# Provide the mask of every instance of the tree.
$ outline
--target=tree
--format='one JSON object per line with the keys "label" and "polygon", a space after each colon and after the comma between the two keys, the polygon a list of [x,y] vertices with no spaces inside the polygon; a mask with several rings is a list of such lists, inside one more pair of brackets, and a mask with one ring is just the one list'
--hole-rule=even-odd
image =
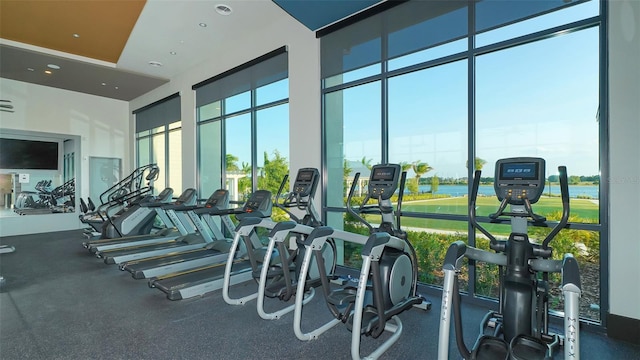
{"label": "tree", "polygon": [[407,189],[412,194],[418,194],[419,192],[419,187],[417,183],[416,179],[408,179],[405,184]]}
{"label": "tree", "polygon": [[[418,194],[419,190],[419,188],[417,184],[411,179],[409,179],[405,184],[406,188],[410,193],[414,194]],[[406,162],[401,162],[399,163],[402,172],[406,172],[412,169],[412,163]]]}
{"label": "tree", "polygon": [[237,156],[230,154],[226,154],[226,170],[229,171],[238,171],[239,169],[238,165],[237,163],[239,159]]}
{"label": "tree", "polygon": [[568,180],[569,184],[574,185],[579,184],[580,182],[580,176],[574,175],[570,176],[569,176]]}
{"label": "tree", "polygon": [[428,163],[422,162],[419,159],[412,164],[412,168],[415,173],[416,180],[419,186],[419,181],[422,176],[423,175],[433,170],[434,170]]}
{"label": "tree", "polygon": [[[267,152],[264,152],[264,165],[261,170],[261,174],[258,178],[258,189],[265,190],[271,191],[274,196],[276,195],[279,188],[285,175],[289,174],[289,166],[287,158],[281,155],[278,150],[274,150],[273,158],[269,159]],[[284,189],[288,191],[288,186]]]}
{"label": "tree", "polygon": [[[487,161],[481,158],[477,157],[475,157],[474,164],[474,170],[482,170],[483,166],[487,163]],[[468,161],[467,159],[466,166],[468,169]]]}
{"label": "tree", "polygon": [[237,169],[234,171],[240,171],[246,175],[246,177],[240,178],[238,181],[238,190],[240,194],[249,194],[252,190],[252,169],[251,164],[242,161],[241,168],[236,166]]}
{"label": "tree", "polygon": [[366,159],[366,158],[364,155],[361,161],[364,166],[369,170],[373,169],[372,168],[372,163],[371,165],[372,159]]}
{"label": "tree", "polygon": [[404,161],[399,163],[400,167],[401,165],[401,171],[403,171],[404,172],[412,169],[412,163],[406,162]]}
{"label": "tree", "polygon": [[438,191],[439,183],[439,178],[436,176],[438,175],[435,175],[431,177],[431,193],[434,194]]}
{"label": "tree", "polygon": [[345,158],[343,161],[343,193],[346,197],[346,195],[349,189],[348,184],[348,180],[351,173],[352,169],[349,165],[349,161]]}

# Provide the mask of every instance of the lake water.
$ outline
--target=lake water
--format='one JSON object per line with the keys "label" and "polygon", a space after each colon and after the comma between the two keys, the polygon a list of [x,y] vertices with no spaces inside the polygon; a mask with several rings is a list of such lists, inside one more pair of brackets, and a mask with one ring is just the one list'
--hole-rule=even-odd
{"label": "lake water", "polygon": [[[587,196],[594,199],[599,199],[599,186],[595,185],[580,185],[578,186],[569,186],[569,191],[570,197],[575,198],[579,196]],[[453,196],[463,196],[467,195],[468,188],[467,185],[449,185],[439,184],[436,194],[447,194]],[[480,185],[478,191],[478,195],[495,196],[495,191],[493,185]],[[549,194],[560,195],[560,189],[559,185],[555,184],[550,186],[545,186],[544,194]],[[420,192],[427,192],[431,190],[431,185],[421,185],[419,188]],[[407,189],[404,193],[409,193]]]}

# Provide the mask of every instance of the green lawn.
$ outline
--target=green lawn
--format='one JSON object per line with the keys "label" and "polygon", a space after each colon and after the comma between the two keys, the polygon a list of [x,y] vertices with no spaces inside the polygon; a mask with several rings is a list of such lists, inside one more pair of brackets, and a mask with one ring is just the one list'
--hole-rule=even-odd
{"label": "green lawn", "polygon": [[[414,201],[402,204],[402,212],[414,212],[467,215],[468,211],[466,197],[454,197],[450,198],[436,199]],[[402,222],[402,227],[408,227],[427,228],[465,232],[467,231],[467,225],[465,222],[433,219],[422,219],[403,217]],[[571,199],[570,206],[570,215],[579,217],[581,222],[597,222],[599,207],[597,203],[587,199]],[[551,213],[558,213],[554,219],[558,219],[561,211],[561,200],[557,197],[541,197],[539,201],[533,205],[534,212],[541,215],[549,217]],[[478,216],[486,216],[496,211],[499,205],[497,198],[493,197],[478,197],[476,203]],[[496,231],[501,226],[495,225],[486,225],[487,229],[491,231],[493,227]]]}

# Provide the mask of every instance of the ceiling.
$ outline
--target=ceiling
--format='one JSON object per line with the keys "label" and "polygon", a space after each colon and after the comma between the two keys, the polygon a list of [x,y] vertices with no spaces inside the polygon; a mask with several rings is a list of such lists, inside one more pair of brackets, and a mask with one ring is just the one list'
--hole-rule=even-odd
{"label": "ceiling", "polygon": [[[0,77],[128,101],[148,92],[167,82],[173,77],[205,61],[213,61],[231,47],[233,35],[257,33],[274,22],[289,21],[294,17],[313,31],[372,5],[374,0],[352,0],[347,8],[334,0],[223,0],[130,0],[124,1],[102,0],[0,0]],[[308,7],[299,7],[304,2]]]}

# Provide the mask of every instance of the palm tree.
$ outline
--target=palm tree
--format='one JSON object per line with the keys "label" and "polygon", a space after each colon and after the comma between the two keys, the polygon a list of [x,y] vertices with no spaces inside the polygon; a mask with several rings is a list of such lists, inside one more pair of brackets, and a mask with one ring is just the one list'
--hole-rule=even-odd
{"label": "palm tree", "polygon": [[364,166],[369,170],[373,169],[372,168],[372,163],[371,165],[372,159],[366,159],[366,158],[364,155],[361,161]]}
{"label": "palm tree", "polygon": [[252,175],[252,167],[250,163],[242,162],[242,167],[241,169],[237,169],[250,176]]}
{"label": "palm tree", "polygon": [[[414,194],[418,194],[419,190],[417,185],[414,180],[412,182],[410,178],[406,183],[406,187],[409,191],[410,193]],[[412,169],[413,164],[408,162],[403,161],[399,163],[402,172],[407,172]]]}
{"label": "palm tree", "polygon": [[237,156],[227,153],[226,156],[226,170],[229,171],[235,171],[239,170],[237,163],[239,159]]}
{"label": "palm tree", "polygon": [[[482,170],[483,166],[487,163],[487,161],[481,158],[477,157],[475,157],[474,162],[474,170]],[[468,169],[468,161],[467,159],[466,166]]]}
{"label": "palm tree", "polygon": [[415,174],[416,180],[416,185],[420,186],[419,185],[420,178],[425,174],[435,169],[428,164],[429,163],[422,162],[418,160],[412,163],[412,168],[416,175]]}
{"label": "palm tree", "polygon": [[401,171],[403,171],[404,172],[409,170],[412,169],[413,164],[405,161],[401,162],[399,164],[401,167]]}

